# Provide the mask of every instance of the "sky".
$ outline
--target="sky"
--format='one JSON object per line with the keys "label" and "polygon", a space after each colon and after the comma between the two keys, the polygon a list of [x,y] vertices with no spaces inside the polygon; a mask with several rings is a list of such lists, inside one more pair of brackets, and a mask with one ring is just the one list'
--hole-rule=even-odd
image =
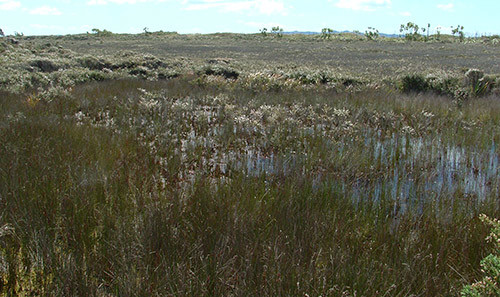
{"label": "sky", "polygon": [[46,1],[28,0],[0,0],[0,27],[6,34],[22,33],[26,35],[58,35],[90,32],[94,28],[119,33],[141,33],[146,28],[150,31],[175,31],[179,33],[214,33],[218,32],[257,33],[259,29],[279,26],[286,31],[312,31],[319,32],[323,28],[331,28],[338,31],[357,30],[364,32],[369,27],[374,27],[383,33],[398,34],[401,23],[412,22],[424,27],[431,23],[431,34],[439,29],[441,33],[449,33],[451,26],[463,25],[465,34],[470,36],[500,34],[499,0],[410,0],[311,0],[307,1],[291,0],[83,0],[50,0]]}

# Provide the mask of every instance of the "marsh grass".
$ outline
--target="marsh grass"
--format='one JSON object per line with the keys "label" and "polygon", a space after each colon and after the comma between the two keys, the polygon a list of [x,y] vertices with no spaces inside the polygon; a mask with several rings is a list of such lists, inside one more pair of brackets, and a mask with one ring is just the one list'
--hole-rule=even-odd
{"label": "marsh grass", "polygon": [[476,99],[459,107],[448,98],[429,94],[400,94],[388,88],[331,88],[328,84],[302,88],[294,84],[270,88],[271,75],[263,82],[245,79],[229,80],[219,77],[191,76],[156,82],[134,79],[88,83],[75,86],[69,93],[37,101],[37,94],[0,93],[0,195],[2,232],[0,236],[0,288],[5,295],[88,296],[295,296],[453,296],[480,275],[479,262],[488,252],[483,240],[488,231],[477,218],[479,213],[499,217],[498,193],[499,109],[498,99]]}

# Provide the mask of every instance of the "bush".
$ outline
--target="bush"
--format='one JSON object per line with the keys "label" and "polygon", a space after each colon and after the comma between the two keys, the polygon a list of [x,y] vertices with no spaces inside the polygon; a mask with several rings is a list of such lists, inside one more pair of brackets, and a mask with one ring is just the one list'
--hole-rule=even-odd
{"label": "bush", "polygon": [[483,72],[477,69],[469,69],[465,74],[465,85],[467,89],[468,87],[469,92],[472,97],[480,97],[488,94],[495,85],[495,81],[492,77],[485,76]]}
{"label": "bush", "polygon": [[239,75],[239,73],[235,70],[231,68],[227,67],[217,66],[219,65],[211,66],[213,65],[209,65],[204,67],[198,72],[199,74],[212,75],[222,76],[227,79],[238,79]]}
{"label": "bush", "polygon": [[107,29],[102,30],[95,28],[93,30],[92,28],[92,33],[96,35],[96,36],[103,37],[111,36],[114,34],[110,31],[106,30]]}
{"label": "bush", "polygon": [[419,74],[411,74],[403,77],[401,81],[401,85],[400,87],[402,91],[406,93],[415,92],[419,93],[420,92],[425,92],[429,90],[430,90],[430,86],[428,82],[425,77]]}
{"label": "bush", "polygon": [[405,39],[409,41],[417,41],[421,39],[421,35],[418,33],[419,29],[419,27],[417,24],[410,22],[409,22],[405,25],[406,24],[401,24],[400,28],[400,32],[404,35]]}
{"label": "bush", "polygon": [[333,32],[334,32],[333,29],[329,28],[324,28],[322,29],[321,38],[324,39],[330,39]]}
{"label": "bush", "polygon": [[368,40],[374,40],[378,39],[380,35],[378,30],[377,29],[372,27],[367,27],[369,28],[365,31],[365,35]]}
{"label": "bush", "polygon": [[461,293],[462,297],[471,297],[500,296],[500,221],[497,219],[492,219],[482,214],[479,219],[492,227],[491,233],[486,239],[494,244],[494,252],[486,257],[481,262],[482,271],[484,274],[483,279],[472,284],[464,287]]}
{"label": "bush", "polygon": [[112,67],[111,63],[101,60],[103,59],[98,59],[94,57],[90,56],[86,56],[78,59],[78,63],[83,67],[87,68],[91,70],[101,70],[105,68],[109,68],[108,69]]}
{"label": "bush", "polygon": [[53,72],[59,70],[61,67],[52,61],[48,59],[39,59],[31,61],[30,66],[39,68],[41,72]]}

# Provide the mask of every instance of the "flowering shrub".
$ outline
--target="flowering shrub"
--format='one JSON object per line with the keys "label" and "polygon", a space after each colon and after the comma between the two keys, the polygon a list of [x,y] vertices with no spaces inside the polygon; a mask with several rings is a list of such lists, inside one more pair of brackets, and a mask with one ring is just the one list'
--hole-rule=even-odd
{"label": "flowering shrub", "polygon": [[487,238],[488,241],[494,244],[494,252],[486,257],[481,262],[482,271],[484,274],[483,279],[472,284],[464,287],[461,293],[462,297],[471,297],[500,296],[500,220],[490,218],[483,214],[480,216],[480,220],[492,227],[490,235]]}

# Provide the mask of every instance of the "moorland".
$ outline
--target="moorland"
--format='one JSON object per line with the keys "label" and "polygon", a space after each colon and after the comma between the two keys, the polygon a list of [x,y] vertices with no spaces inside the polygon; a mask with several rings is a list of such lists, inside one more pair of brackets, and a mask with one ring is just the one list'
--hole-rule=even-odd
{"label": "moorland", "polygon": [[0,41],[0,291],[1,295],[39,296],[458,296],[464,287],[483,278],[480,262],[496,248],[485,240],[491,230],[480,220],[480,213],[492,218],[500,218],[500,45],[496,37],[458,39],[452,36],[431,37],[427,42],[392,38],[369,40],[357,34],[336,34],[325,40],[318,36],[242,34],[182,35],[163,31],[133,35],[98,32],[92,35],[2,37]]}

